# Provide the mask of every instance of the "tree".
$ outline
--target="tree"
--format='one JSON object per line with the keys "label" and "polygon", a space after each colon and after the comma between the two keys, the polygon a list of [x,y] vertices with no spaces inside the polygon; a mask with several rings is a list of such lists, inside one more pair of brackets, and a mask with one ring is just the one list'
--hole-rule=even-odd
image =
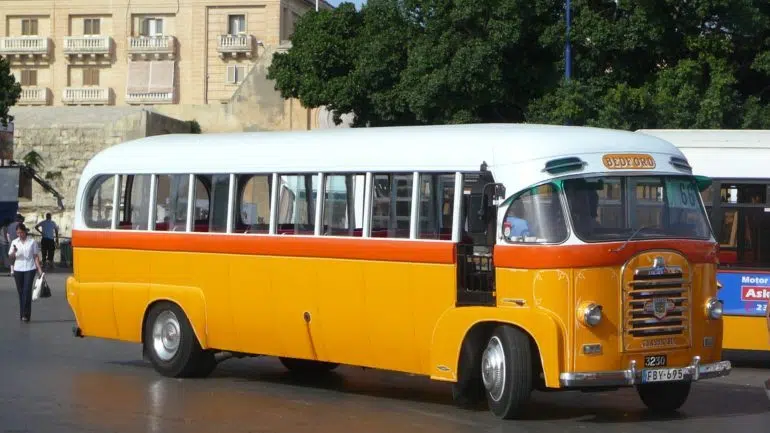
{"label": "tree", "polygon": [[[575,0],[573,42],[576,79],[568,83],[563,81],[530,104],[527,119],[537,122],[558,123],[565,122],[629,129],[647,128],[770,128],[770,5],[766,2],[751,0],[696,0],[692,1],[666,0],[623,2],[618,5],[607,1]],[[560,43],[564,38],[555,37],[548,43]]]}
{"label": "tree", "polygon": [[13,120],[13,116],[9,115],[9,110],[11,106],[15,105],[21,93],[21,86],[16,81],[10,70],[10,66],[7,60],[0,55],[0,122],[4,127],[8,127],[8,122]]}
{"label": "tree", "polygon": [[284,97],[296,97],[307,107],[328,106],[338,122],[341,114],[352,111],[356,114],[355,126],[487,122],[517,122],[566,123],[631,129],[646,128],[755,128],[770,127],[770,3],[759,0],[651,0],[647,1],[573,0],[573,28],[571,36],[574,78],[569,82],[564,81],[564,2],[543,0],[370,0],[358,13],[349,3],[335,10],[307,14],[300,19],[292,39],[293,48],[286,53],[276,55],[268,73]]}

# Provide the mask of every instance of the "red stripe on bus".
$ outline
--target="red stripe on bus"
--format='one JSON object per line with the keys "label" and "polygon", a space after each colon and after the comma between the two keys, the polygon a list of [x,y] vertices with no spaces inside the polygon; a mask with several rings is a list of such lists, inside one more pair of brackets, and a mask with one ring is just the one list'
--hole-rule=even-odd
{"label": "red stripe on bus", "polygon": [[653,249],[677,251],[683,255],[692,263],[717,263],[717,244],[709,241],[681,240],[652,240],[631,242],[619,251],[613,251],[622,246],[623,242],[595,244],[567,245],[499,245],[495,247],[494,258],[495,266],[505,268],[543,269],[591,267],[610,266],[621,266],[633,256],[644,251]]}
{"label": "red stripe on bus", "polygon": [[445,241],[422,241],[350,238],[275,236],[258,236],[243,234],[227,234],[174,233],[139,231],[101,231],[77,230],[72,233],[72,244],[74,248],[94,248],[160,251],[260,255],[365,260],[451,264],[455,263],[455,244]]}

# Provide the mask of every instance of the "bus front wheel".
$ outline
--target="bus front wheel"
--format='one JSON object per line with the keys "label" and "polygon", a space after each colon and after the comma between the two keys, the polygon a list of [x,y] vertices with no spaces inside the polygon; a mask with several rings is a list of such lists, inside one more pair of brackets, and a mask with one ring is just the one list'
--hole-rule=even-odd
{"label": "bus front wheel", "polygon": [[677,382],[675,383],[663,383],[641,384],[637,385],[637,391],[642,401],[650,411],[664,413],[677,411],[686,401],[689,395],[691,387],[691,382]]}
{"label": "bus front wheel", "polygon": [[490,337],[483,352],[481,362],[481,376],[490,410],[497,416],[504,419],[515,418],[520,412],[524,404],[529,401],[533,387],[533,381],[532,350],[529,338],[523,331],[508,325],[504,325],[496,328]]}
{"label": "bus front wheel", "polygon": [[217,363],[213,352],[202,349],[184,312],[176,304],[164,302],[154,305],[148,313],[144,327],[144,335],[143,339],[144,351],[157,371],[164,376],[177,378],[184,377],[206,377],[215,369]]}

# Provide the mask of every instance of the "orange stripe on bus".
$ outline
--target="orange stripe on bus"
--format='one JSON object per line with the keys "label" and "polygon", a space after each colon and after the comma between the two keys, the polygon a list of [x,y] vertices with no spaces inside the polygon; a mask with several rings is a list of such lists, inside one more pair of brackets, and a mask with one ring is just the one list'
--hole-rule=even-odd
{"label": "orange stripe on bus", "polygon": [[718,244],[707,241],[681,240],[651,240],[630,242],[621,251],[613,251],[622,246],[623,242],[595,244],[569,245],[496,245],[494,252],[494,260],[495,266],[505,268],[543,269],[612,266],[621,266],[633,256],[644,251],[656,249],[677,251],[683,255],[692,263],[717,263]]}
{"label": "orange stripe on bus", "polygon": [[276,236],[264,236],[225,234],[174,233],[138,231],[116,231],[112,232],[77,230],[72,235],[73,248],[82,248],[127,249],[161,251],[260,255],[365,260],[451,264],[455,263],[455,244],[444,241],[422,241],[350,238]]}

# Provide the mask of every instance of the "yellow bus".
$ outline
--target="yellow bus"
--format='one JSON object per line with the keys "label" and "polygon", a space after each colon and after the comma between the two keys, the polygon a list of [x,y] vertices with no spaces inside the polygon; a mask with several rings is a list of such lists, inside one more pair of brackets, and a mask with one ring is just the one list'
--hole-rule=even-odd
{"label": "yellow bus", "polygon": [[310,131],[155,136],[113,146],[94,156],[85,167],[78,187],[73,235],[74,272],[67,282],[67,298],[77,320],[74,335],[138,342],[160,375],[197,378],[212,373],[221,355],[278,357],[287,368],[297,373],[322,374],[342,364],[415,374],[450,383],[458,405],[486,402],[497,417],[515,418],[534,390],[600,390],[635,387],[645,405],[659,411],[676,410],[686,401],[693,381],[729,375],[731,363],[721,360],[721,304],[716,298],[717,245],[698,193],[709,181],[694,176],[685,156],[667,141],[630,132],[563,126],[485,124]]}

